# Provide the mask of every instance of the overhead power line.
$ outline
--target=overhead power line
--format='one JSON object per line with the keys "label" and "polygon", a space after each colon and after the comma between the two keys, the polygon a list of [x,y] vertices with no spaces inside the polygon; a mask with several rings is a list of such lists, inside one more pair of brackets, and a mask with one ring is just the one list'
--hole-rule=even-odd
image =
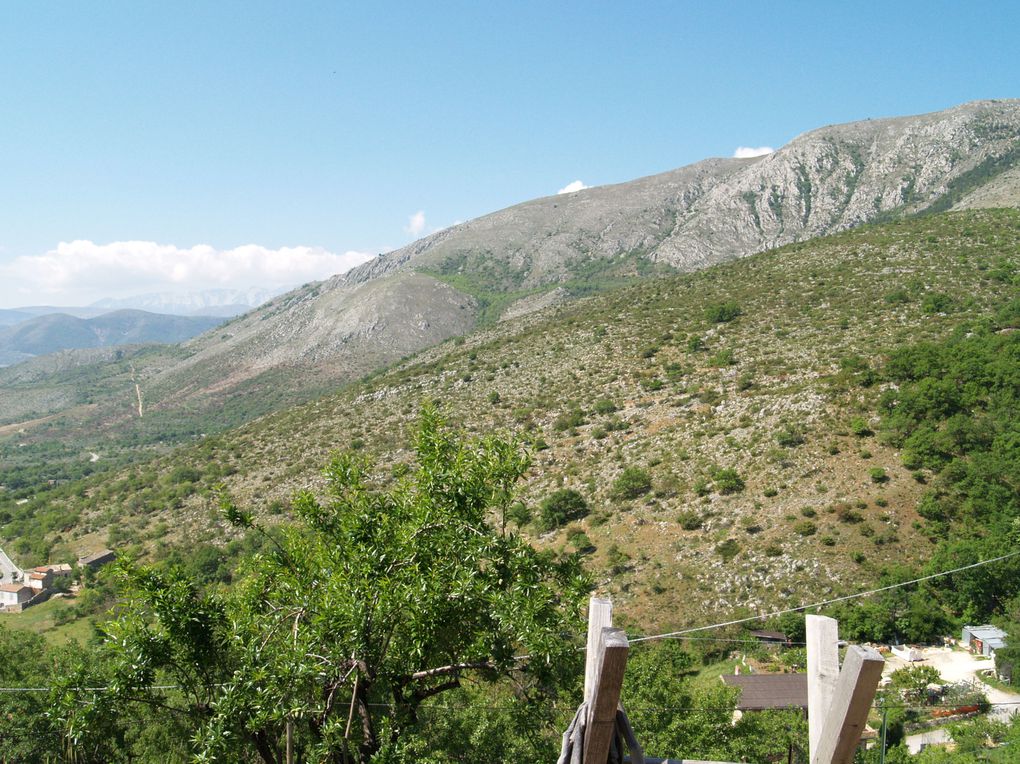
{"label": "overhead power line", "polygon": [[676,638],[690,634],[777,617],[787,614],[818,608],[837,603],[861,598],[888,591],[909,586],[1009,559],[1020,555],[1020,549],[1000,556],[902,582],[799,606],[704,626],[690,628],[667,633],[633,638],[627,641],[632,644],[662,639]]}

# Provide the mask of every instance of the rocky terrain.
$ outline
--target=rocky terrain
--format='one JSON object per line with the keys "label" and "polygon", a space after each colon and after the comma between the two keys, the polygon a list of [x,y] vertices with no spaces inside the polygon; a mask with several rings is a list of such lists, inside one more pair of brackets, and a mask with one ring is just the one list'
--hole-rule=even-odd
{"label": "rocky terrain", "polygon": [[[173,350],[116,361],[121,365],[15,385],[0,384],[0,422],[12,424],[59,415],[67,401],[96,403],[88,411],[76,410],[76,426],[132,428],[136,382],[146,399],[146,411],[191,432],[214,431],[275,408],[301,401],[454,337],[553,305],[677,271],[692,271],[768,249],[873,222],[951,209],[1020,205],[1017,177],[1020,148],[1020,100],[975,102],[937,113],[831,126],[805,133],[771,155],[750,159],[713,159],[636,181],[533,200],[436,233],[329,280],[292,291]],[[56,426],[49,424],[36,437],[51,437]]]}
{"label": "rocky terrain", "polygon": [[[270,520],[285,517],[293,491],[321,488],[321,469],[335,448],[353,448],[378,461],[375,477],[382,483],[399,476],[409,456],[408,440],[422,401],[438,401],[455,423],[475,431],[514,431],[532,444],[535,460],[519,505],[504,522],[551,548],[583,551],[601,591],[610,592],[645,627],[767,607],[777,601],[821,597],[876,578],[884,565],[925,560],[934,540],[925,533],[915,507],[931,476],[905,466],[900,454],[882,438],[878,410],[883,362],[894,348],[986,322],[1014,294],[1020,249],[1020,212],[978,211],[926,216],[791,245],[690,274],[665,277],[583,300],[556,304],[436,347],[335,394],[269,416],[138,467],[33,497],[32,516],[77,519],[60,533],[65,544],[131,542],[152,551],[173,540],[220,542],[229,536],[216,516],[213,487],[222,484],[243,504]],[[542,503],[562,488],[577,491],[588,513],[551,526],[542,520]]]}
{"label": "rocky terrain", "polygon": [[920,212],[934,207],[1012,205],[1020,202],[1015,186],[999,177],[1020,162],[1020,101],[976,102],[934,114],[829,126],[804,134],[772,154],[752,159],[711,159],[673,171],[625,183],[534,200],[446,229],[330,280],[289,293],[233,323],[227,332],[209,334],[193,342],[195,353],[184,368],[185,375],[211,363],[230,379],[251,376],[277,364],[327,364],[329,373],[349,378],[473,328],[486,305],[497,298],[496,319],[504,310],[518,314],[540,294],[557,289],[582,294],[618,280],[650,274],[649,264],[687,272],[737,257],[853,227],[877,219]]}

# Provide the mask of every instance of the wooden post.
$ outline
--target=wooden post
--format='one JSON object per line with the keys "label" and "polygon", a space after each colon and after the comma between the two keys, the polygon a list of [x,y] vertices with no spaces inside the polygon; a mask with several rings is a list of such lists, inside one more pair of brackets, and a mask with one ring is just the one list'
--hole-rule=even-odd
{"label": "wooden post", "polygon": [[591,597],[589,603],[586,659],[585,664],[584,701],[591,704],[601,661],[601,633],[603,628],[612,627],[612,600],[595,597]]}
{"label": "wooden post", "polygon": [[836,685],[831,705],[825,717],[817,749],[811,753],[811,764],[849,764],[852,760],[863,731],[881,676],[884,660],[876,650],[853,645],[849,647]]}
{"label": "wooden post", "polygon": [[615,734],[617,714],[629,647],[628,641],[623,630],[603,627],[600,636],[601,660],[593,691],[593,696],[588,708],[588,723],[585,733],[583,758],[584,764],[607,764],[612,739]]}
{"label": "wooden post", "polygon": [[828,617],[813,615],[806,615],[806,642],[808,682],[808,716],[810,761],[814,763],[825,720],[830,708],[839,674],[838,645],[838,625],[836,620]]}

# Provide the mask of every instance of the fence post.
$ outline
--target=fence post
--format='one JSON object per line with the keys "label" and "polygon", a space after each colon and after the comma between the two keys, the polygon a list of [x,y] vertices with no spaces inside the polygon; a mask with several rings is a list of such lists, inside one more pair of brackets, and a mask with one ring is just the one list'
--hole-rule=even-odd
{"label": "fence post", "polygon": [[585,764],[606,764],[612,740],[616,732],[616,721],[629,646],[624,630],[604,627],[599,636],[600,663],[593,690],[593,696],[588,708],[588,722],[584,740],[584,748],[582,760]]}
{"label": "fence post", "polygon": [[880,681],[884,659],[875,649],[853,645],[848,648],[834,693],[832,703],[825,717],[817,750],[812,755],[811,764],[850,764],[866,723],[868,714]]}
{"label": "fence post", "polygon": [[589,603],[584,688],[584,701],[588,703],[590,709],[601,661],[601,633],[603,628],[612,627],[612,605],[611,600],[597,597],[591,597]]}
{"label": "fence post", "polygon": [[867,720],[868,713],[880,680],[884,659],[874,649],[855,646],[848,647],[843,667],[839,668],[838,653],[838,623],[833,619],[821,616],[806,615],[808,686],[808,709],[810,764],[850,764]]}
{"label": "fence post", "polygon": [[838,647],[838,624],[836,620],[825,616],[806,615],[806,641],[808,684],[809,757],[811,762],[815,761],[825,719],[831,704],[839,672]]}

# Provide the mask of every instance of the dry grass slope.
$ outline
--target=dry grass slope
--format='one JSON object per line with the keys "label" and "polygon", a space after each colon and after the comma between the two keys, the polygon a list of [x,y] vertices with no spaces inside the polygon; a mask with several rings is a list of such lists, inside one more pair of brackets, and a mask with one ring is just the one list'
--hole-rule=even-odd
{"label": "dry grass slope", "polygon": [[[270,516],[283,517],[292,491],[319,486],[319,470],[333,449],[356,447],[379,461],[378,480],[392,480],[409,457],[406,441],[422,400],[437,400],[455,422],[477,432],[495,429],[520,432],[535,445],[536,455],[515,520],[544,547],[583,549],[599,583],[645,628],[691,622],[715,614],[750,612],[860,587],[888,562],[924,559],[931,543],[919,533],[914,505],[924,487],[877,434],[873,405],[883,385],[867,383],[889,349],[924,338],[944,336],[964,321],[980,317],[1016,290],[1007,275],[1020,269],[1020,212],[976,211],[919,218],[788,246],[693,274],[668,277],[539,312],[436,347],[338,393],[264,418],[93,487],[67,509],[84,512],[79,535],[114,528],[116,538],[155,547],[169,539],[222,539],[209,487],[222,481],[239,500]],[[592,509],[585,518],[544,534],[527,518],[552,491],[576,489]],[[150,501],[138,487],[181,484],[182,474],[192,487],[169,507]],[[650,489],[624,499],[616,482],[626,468],[638,468],[650,477]]]}

